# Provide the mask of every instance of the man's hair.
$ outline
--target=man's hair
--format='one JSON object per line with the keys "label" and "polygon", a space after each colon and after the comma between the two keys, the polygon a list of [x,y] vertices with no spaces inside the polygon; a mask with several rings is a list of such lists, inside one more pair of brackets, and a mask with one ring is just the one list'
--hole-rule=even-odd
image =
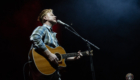
{"label": "man's hair", "polygon": [[53,11],[52,9],[46,9],[42,10],[42,11],[39,15],[37,21],[40,21],[43,25],[44,22],[43,17],[47,15],[46,14]]}

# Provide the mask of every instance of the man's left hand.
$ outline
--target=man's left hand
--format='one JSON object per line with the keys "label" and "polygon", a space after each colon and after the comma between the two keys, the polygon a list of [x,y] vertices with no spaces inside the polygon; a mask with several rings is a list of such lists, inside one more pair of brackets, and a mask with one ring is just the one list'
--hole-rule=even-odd
{"label": "man's left hand", "polygon": [[76,53],[78,53],[78,56],[75,56],[75,59],[79,59],[83,56],[81,52],[81,50],[80,50]]}

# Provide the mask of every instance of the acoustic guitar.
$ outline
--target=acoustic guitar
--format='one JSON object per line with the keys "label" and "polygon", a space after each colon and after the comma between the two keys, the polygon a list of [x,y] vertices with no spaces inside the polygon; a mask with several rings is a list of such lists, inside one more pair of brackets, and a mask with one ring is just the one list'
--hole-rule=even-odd
{"label": "acoustic guitar", "polygon": [[[29,55],[32,59],[34,61],[35,65],[39,72],[45,75],[49,75],[53,74],[56,70],[57,68],[61,66],[62,67],[66,67],[65,60],[68,56],[69,57],[77,56],[77,53],[67,53],[67,55],[65,51],[61,46],[55,47],[57,48],[52,48],[46,45],[47,49],[52,53],[56,55],[58,58],[59,59],[58,64],[57,66],[52,63],[47,59],[42,56],[41,54],[37,53],[38,52],[34,50],[36,49],[31,49],[30,53],[29,54]],[[81,52],[83,56],[89,55],[93,55],[93,50],[91,50],[89,54],[89,51],[87,51]]]}

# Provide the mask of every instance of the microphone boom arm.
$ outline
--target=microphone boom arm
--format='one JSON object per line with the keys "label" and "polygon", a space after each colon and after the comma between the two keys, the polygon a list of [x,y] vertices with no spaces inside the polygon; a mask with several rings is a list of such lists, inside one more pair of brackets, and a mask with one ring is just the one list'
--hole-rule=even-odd
{"label": "microphone boom arm", "polygon": [[[65,28],[82,39],[84,41],[93,46],[94,47],[99,50],[101,49],[86,39],[85,39],[78,34],[72,27],[68,25],[68,26],[65,26]],[[72,30],[69,29],[70,27]],[[72,31],[73,30],[73,31]]]}

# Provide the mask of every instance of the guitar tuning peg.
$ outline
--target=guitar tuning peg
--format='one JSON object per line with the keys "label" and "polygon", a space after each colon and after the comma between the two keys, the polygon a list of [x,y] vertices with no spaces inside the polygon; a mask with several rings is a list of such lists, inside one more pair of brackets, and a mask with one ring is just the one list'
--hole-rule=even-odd
{"label": "guitar tuning peg", "polygon": [[93,50],[90,51],[91,56],[93,56]]}
{"label": "guitar tuning peg", "polygon": [[89,51],[92,53],[93,51],[94,50]]}
{"label": "guitar tuning peg", "polygon": [[91,53],[91,56],[93,56],[93,53]]}

